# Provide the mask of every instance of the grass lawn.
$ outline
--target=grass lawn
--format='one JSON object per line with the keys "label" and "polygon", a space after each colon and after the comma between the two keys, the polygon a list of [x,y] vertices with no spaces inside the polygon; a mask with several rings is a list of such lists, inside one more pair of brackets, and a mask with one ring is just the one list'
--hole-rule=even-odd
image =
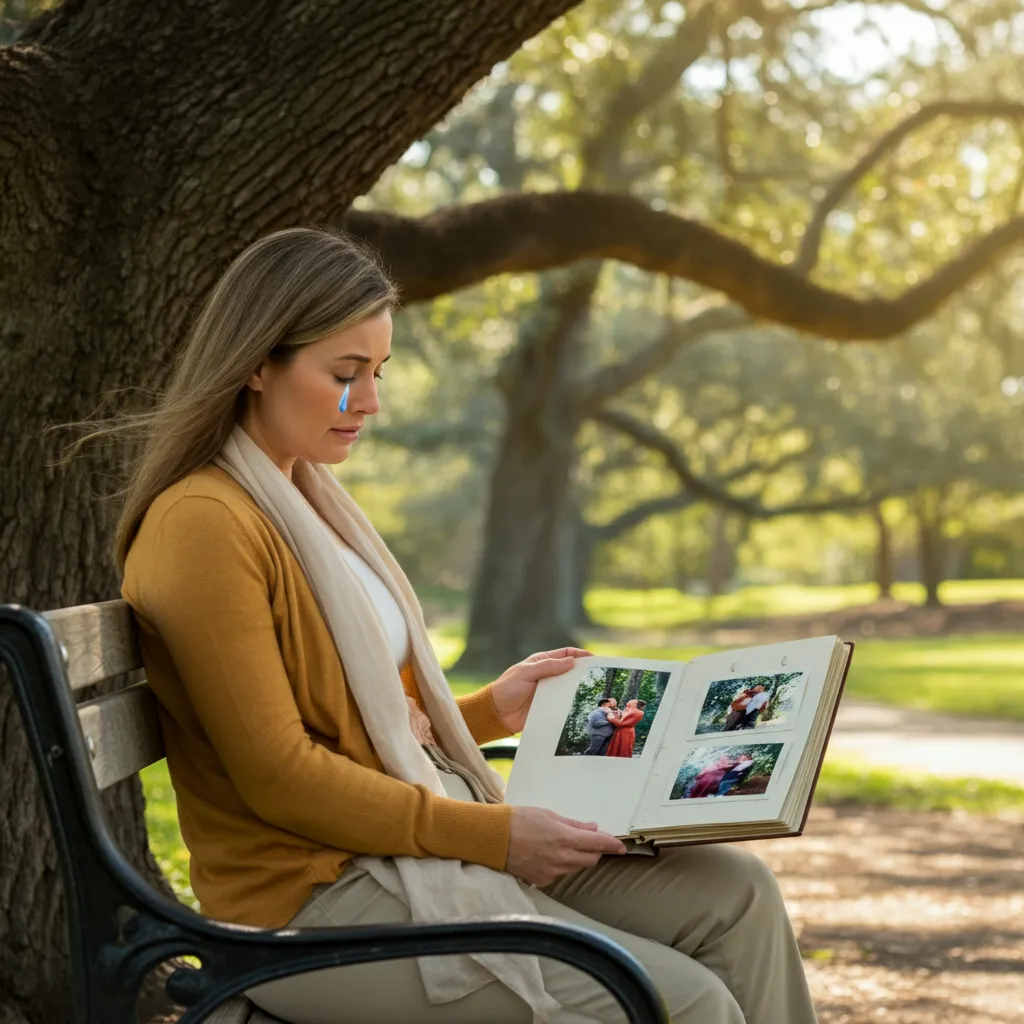
{"label": "grass lawn", "polygon": [[[596,587],[587,592],[586,607],[593,619],[604,626],[623,629],[656,630],[715,620],[786,615],[828,611],[873,602],[877,591],[872,583],[831,587],[784,585],[746,587],[713,599],[681,593],[673,588],[630,590]],[[986,603],[998,600],[1024,600],[1024,580],[959,580],[942,583],[940,598],[948,604]],[[894,599],[921,604],[925,598],[923,588],[917,583],[898,583],[893,588]]]}

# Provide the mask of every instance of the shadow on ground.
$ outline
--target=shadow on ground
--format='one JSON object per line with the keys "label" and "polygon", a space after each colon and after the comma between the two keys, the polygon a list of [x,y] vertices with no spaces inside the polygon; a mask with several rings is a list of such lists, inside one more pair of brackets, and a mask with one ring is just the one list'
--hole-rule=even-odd
{"label": "shadow on ground", "polygon": [[1021,820],[956,815],[870,810],[815,808],[803,838],[757,843],[757,850],[776,870],[797,929],[822,1024],[866,1024],[883,1020],[891,1024],[979,1024],[1020,1021],[1024,998],[1024,850],[1020,845]]}

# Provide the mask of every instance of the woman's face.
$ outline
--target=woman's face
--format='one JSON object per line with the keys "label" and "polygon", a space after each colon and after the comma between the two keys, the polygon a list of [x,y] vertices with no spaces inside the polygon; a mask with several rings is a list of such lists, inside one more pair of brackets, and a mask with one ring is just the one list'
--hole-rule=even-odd
{"label": "woman's face", "polygon": [[[247,406],[241,426],[289,477],[296,459],[334,465],[347,459],[366,419],[379,411],[378,381],[384,364],[391,356],[392,318],[387,311],[298,349],[291,363],[283,364],[266,360],[248,382]],[[350,389],[345,413],[338,409],[347,383]]]}

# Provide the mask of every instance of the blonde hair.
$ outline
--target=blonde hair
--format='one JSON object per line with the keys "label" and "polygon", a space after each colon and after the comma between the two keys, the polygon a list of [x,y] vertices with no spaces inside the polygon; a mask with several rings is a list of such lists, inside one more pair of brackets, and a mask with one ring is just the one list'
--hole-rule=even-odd
{"label": "blonde hair", "polygon": [[397,306],[397,291],[375,255],[360,243],[339,231],[295,227],[277,232],[254,242],[233,261],[216,285],[191,330],[167,386],[152,409],[91,424],[91,430],[67,449],[70,454],[91,441],[121,439],[140,446],[126,485],[118,494],[124,501],[116,529],[114,555],[122,572],[129,549],[148,507],[161,492],[215,457],[243,411],[248,380],[266,358],[290,363],[298,348]]}

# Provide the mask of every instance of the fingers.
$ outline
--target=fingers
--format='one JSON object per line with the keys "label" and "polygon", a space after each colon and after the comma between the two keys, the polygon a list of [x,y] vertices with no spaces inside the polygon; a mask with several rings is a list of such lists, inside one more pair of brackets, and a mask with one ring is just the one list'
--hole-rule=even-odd
{"label": "fingers", "polygon": [[573,667],[575,659],[571,657],[564,657],[539,660],[530,664],[530,675],[538,679],[563,674]]}
{"label": "fingers", "polygon": [[573,828],[589,831],[597,831],[598,827],[596,822],[585,822],[570,818],[560,815],[555,812],[550,812],[555,819],[560,822]]}
{"label": "fingers", "polygon": [[587,657],[593,656],[591,651],[575,647],[565,647],[560,649],[535,653],[525,660],[531,663],[535,661],[539,661],[552,658],[557,659]]}
{"label": "fingers", "polygon": [[590,827],[590,823],[580,825],[559,816],[559,820],[568,826],[572,831],[566,835],[565,847],[576,851],[615,854],[625,854],[626,848],[623,843],[614,836],[598,830],[596,826]]}

